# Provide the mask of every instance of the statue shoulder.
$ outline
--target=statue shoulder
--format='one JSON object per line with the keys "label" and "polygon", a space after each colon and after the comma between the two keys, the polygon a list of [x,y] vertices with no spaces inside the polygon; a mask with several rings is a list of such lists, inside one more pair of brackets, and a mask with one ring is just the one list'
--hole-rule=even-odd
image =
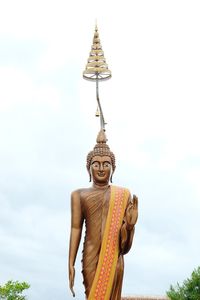
{"label": "statue shoulder", "polygon": [[128,200],[128,204],[131,203],[135,202],[133,201],[138,201],[138,197],[134,194],[132,194],[128,188],[120,186],[115,186],[115,188],[117,188],[122,189],[126,191],[126,193]]}
{"label": "statue shoulder", "polygon": [[80,190],[78,189],[76,190],[74,190],[71,194],[71,199],[72,203],[80,202]]}
{"label": "statue shoulder", "polygon": [[125,187],[119,186],[113,186],[116,188],[125,190],[130,197],[131,195],[131,193],[129,189]]}
{"label": "statue shoulder", "polygon": [[90,188],[79,188],[81,189],[74,190],[71,194],[71,198],[74,199],[79,199],[85,194],[83,193],[88,193],[86,192],[90,191]]}

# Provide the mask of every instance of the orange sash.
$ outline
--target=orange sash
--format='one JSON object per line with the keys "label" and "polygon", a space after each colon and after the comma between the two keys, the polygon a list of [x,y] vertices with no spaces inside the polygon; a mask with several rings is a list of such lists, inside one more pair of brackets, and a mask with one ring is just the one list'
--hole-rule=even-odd
{"label": "orange sash", "polygon": [[97,268],[93,282],[88,299],[89,300],[109,300],[112,289],[113,283],[119,252],[119,233],[122,223],[130,192],[124,188],[113,186],[111,186],[111,194],[110,198],[108,214],[105,227],[105,231],[103,237]]}

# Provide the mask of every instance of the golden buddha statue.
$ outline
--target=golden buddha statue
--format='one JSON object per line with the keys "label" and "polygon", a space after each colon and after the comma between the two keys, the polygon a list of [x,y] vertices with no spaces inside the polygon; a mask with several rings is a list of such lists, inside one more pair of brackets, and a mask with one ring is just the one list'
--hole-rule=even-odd
{"label": "golden buddha statue", "polygon": [[89,175],[93,182],[92,187],[79,189],[73,192],[71,196],[71,210],[72,214],[69,256],[69,279],[70,289],[75,297],[73,288],[74,284],[75,270],[74,266],[82,232],[83,223],[85,222],[86,230],[83,250],[82,269],[85,289],[86,299],[91,300],[121,300],[121,293],[124,268],[124,262],[123,255],[127,253],[131,247],[134,234],[134,230],[138,215],[138,200],[136,196],[131,197],[130,192],[125,188],[110,185],[110,181],[115,170],[115,157],[106,143],[106,138],[104,130],[101,130],[97,138],[97,143],[93,150],[87,155],[87,167]]}
{"label": "golden buddha statue", "polygon": [[100,42],[97,26],[96,26],[93,40],[93,44],[83,76],[85,79],[96,82],[96,94],[98,109],[96,115],[100,117],[100,121],[101,129],[97,137],[97,143],[94,148],[87,156],[87,167],[92,185],[92,187],[79,189],[71,193],[71,231],[69,253],[69,285],[74,297],[75,262],[81,238],[84,221],[86,229],[83,249],[82,268],[85,290],[86,300],[121,300],[121,295],[124,267],[124,260],[123,256],[130,250],[132,243],[138,215],[138,200],[136,196],[131,197],[129,190],[125,188],[112,185],[112,176],[115,170],[115,157],[106,143],[107,141],[105,133],[105,122],[99,96],[99,89],[98,84],[99,80],[103,80],[111,78],[111,72],[108,68]]}

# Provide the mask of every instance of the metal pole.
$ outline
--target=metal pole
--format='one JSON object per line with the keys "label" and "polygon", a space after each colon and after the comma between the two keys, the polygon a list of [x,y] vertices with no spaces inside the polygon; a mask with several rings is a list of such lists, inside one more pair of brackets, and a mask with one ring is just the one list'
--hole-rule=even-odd
{"label": "metal pole", "polygon": [[99,88],[98,84],[99,80],[98,81],[98,76],[97,74],[96,81],[96,96],[99,109],[100,113],[100,123],[101,129],[105,130],[105,124],[106,124],[105,122],[103,113],[102,108],[100,103],[99,94]]}

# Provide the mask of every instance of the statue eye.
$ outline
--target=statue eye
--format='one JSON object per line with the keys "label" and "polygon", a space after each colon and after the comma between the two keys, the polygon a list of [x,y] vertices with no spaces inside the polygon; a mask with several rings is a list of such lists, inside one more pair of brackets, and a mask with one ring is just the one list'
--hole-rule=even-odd
{"label": "statue eye", "polygon": [[104,165],[104,167],[108,168],[109,166],[110,168],[110,163],[109,162],[105,162]]}
{"label": "statue eye", "polygon": [[99,168],[99,163],[97,162],[93,162],[92,165],[94,168]]}

